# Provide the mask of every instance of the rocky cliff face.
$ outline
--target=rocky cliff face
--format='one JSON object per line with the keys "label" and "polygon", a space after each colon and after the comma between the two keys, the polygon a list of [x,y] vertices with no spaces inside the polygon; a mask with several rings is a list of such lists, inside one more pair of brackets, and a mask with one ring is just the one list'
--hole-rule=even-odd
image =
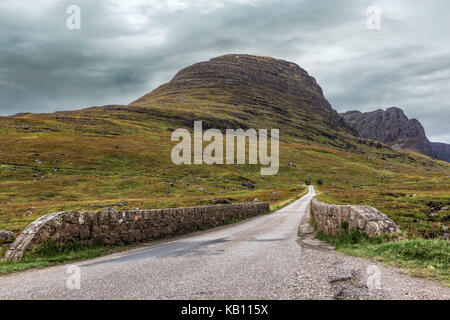
{"label": "rocky cliff face", "polygon": [[432,142],[431,144],[437,159],[444,161],[450,162],[450,144]]}
{"label": "rocky cliff face", "polygon": [[436,158],[436,155],[429,140],[427,138],[423,127],[418,120],[408,118],[401,109],[394,107],[385,110],[378,110],[371,112],[350,111],[341,114],[345,121],[355,129],[361,137],[368,139],[373,139],[389,145],[397,149],[409,150],[417,152]]}
{"label": "rocky cliff face", "polygon": [[233,54],[214,58],[208,61],[197,63],[179,71],[171,81],[130,104],[130,106],[146,107],[152,109],[163,109],[163,113],[176,112],[176,116],[182,119],[190,120],[193,112],[198,119],[203,119],[207,126],[213,126],[220,129],[226,127],[282,128],[285,133],[298,136],[309,136],[312,140],[314,136],[333,136],[336,131],[355,134],[354,130],[345,122],[331,106],[323,95],[322,89],[312,77],[303,69],[294,63],[282,60],[266,57]]}

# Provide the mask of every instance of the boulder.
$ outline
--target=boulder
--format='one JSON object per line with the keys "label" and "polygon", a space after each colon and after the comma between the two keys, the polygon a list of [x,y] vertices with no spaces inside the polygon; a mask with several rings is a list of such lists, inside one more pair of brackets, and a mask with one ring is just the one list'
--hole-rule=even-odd
{"label": "boulder", "polygon": [[0,241],[7,241],[12,239],[16,236],[15,235],[13,232],[5,230],[0,230]]}
{"label": "boulder", "polygon": [[246,187],[247,189],[252,190],[256,189],[256,186],[252,183],[249,181],[245,181],[247,182],[242,183],[242,186]]}

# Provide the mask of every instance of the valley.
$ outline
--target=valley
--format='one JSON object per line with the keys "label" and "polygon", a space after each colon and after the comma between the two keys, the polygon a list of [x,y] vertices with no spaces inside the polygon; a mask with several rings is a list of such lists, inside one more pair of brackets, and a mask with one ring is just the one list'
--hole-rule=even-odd
{"label": "valley", "polygon": [[[11,230],[17,235],[31,222],[48,213],[67,210],[100,210],[106,207],[120,209],[177,207],[253,201],[268,201],[274,210],[295,199],[305,191],[305,182],[315,185],[320,200],[337,204],[365,204],[376,207],[395,221],[404,233],[404,239],[443,239],[450,216],[450,164],[415,152],[399,150],[378,141],[362,137],[333,110],[315,80],[304,70],[292,63],[272,58],[242,55],[226,55],[185,68],[176,75],[173,80],[128,105],[113,105],[44,114],[27,113],[0,118],[0,229]],[[247,164],[219,165],[174,165],[171,160],[171,151],[177,143],[170,140],[172,132],[179,128],[193,129],[196,120],[202,120],[204,129],[279,129],[280,166],[277,175],[261,176],[259,166]]]}

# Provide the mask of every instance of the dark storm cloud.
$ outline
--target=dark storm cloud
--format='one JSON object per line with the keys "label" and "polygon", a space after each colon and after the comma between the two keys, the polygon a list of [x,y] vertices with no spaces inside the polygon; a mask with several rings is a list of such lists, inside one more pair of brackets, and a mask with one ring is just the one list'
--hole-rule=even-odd
{"label": "dark storm cloud", "polygon": [[[6,115],[22,112],[46,112],[115,103],[124,104],[138,98],[168,80],[180,69],[190,64],[226,53],[244,53],[278,57],[296,62],[316,78],[333,106],[340,111],[353,109],[370,110],[395,106],[402,107],[409,116],[419,118],[431,139],[450,142],[449,122],[450,94],[449,90],[450,70],[449,20],[446,16],[450,6],[445,0],[417,1],[294,0],[152,0],[107,1],[67,0],[18,1],[2,0],[0,7],[0,114]],[[66,25],[66,8],[73,4],[79,5],[82,13],[82,30],[67,30]],[[378,5],[382,11],[382,30],[368,30],[366,26],[366,10],[369,5]]]}

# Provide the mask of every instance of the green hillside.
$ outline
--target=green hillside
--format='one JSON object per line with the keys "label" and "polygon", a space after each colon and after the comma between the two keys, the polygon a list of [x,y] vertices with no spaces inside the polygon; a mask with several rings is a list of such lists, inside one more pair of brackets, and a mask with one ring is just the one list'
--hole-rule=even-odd
{"label": "green hillside", "polygon": [[[106,206],[126,208],[156,208],[259,200],[269,201],[274,207],[301,194],[307,180],[316,186],[322,200],[337,203],[362,203],[375,206],[395,220],[409,237],[438,238],[442,236],[442,226],[448,223],[449,211],[428,215],[450,203],[449,181],[450,165],[418,154],[396,151],[380,143],[355,137],[355,133],[337,114],[322,95],[322,91],[313,78],[295,64],[270,58],[239,55],[229,55],[189,67],[179,72],[173,80],[127,106],[118,105],[47,114],[24,114],[0,118],[0,229],[11,230],[18,234],[32,221],[49,212],[72,209],[99,209]],[[171,142],[171,131],[181,127],[192,129],[194,120],[203,120],[205,128],[249,128],[280,129],[280,171],[276,176],[260,176],[260,166],[242,165],[173,165],[169,155],[175,143]]]}

